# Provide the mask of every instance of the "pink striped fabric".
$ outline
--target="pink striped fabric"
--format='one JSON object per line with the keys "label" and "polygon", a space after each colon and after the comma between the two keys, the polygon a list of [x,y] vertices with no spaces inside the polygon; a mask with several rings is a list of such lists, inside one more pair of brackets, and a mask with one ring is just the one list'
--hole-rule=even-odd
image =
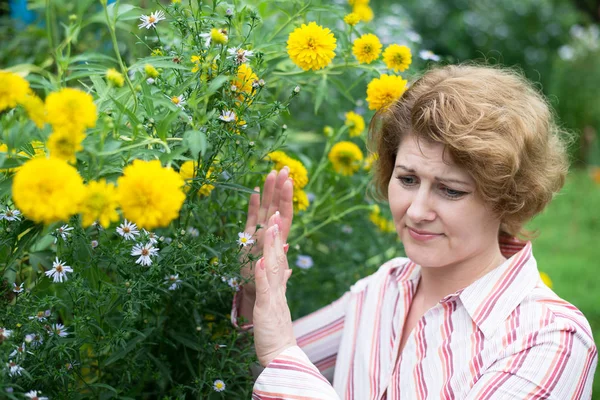
{"label": "pink striped fabric", "polygon": [[[560,298],[541,281],[529,242],[523,243],[513,239],[506,239],[501,242],[501,248],[508,261],[467,287],[442,299],[439,304],[427,311],[410,334],[402,353],[398,354],[400,334],[420,277],[420,267],[405,258],[396,258],[386,263],[374,274],[357,282],[343,297],[328,306],[294,322],[298,346],[289,348],[268,365],[255,382],[253,399],[520,399],[591,399],[592,381],[599,357],[589,324],[580,311]],[[235,300],[232,321],[237,317]]]}

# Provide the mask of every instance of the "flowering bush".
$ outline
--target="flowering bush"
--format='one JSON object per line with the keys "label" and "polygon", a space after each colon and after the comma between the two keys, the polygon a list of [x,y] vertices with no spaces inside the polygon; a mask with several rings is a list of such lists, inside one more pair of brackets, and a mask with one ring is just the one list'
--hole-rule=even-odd
{"label": "flowering bush", "polygon": [[[265,1],[249,6],[174,0],[146,11],[128,4],[102,4],[103,33],[96,52],[68,53],[86,16],[60,18],[67,29],[50,66],[15,65],[0,72],[0,202],[0,266],[3,276],[0,308],[0,389],[10,398],[42,394],[51,398],[188,398],[248,398],[253,384],[249,368],[255,360],[251,335],[234,330],[229,317],[232,297],[242,283],[239,268],[253,257],[240,250],[253,244],[252,232],[243,232],[247,199],[271,169],[289,168],[294,184],[295,221],[290,236],[290,263],[301,269],[290,281],[290,305],[295,316],[302,315],[337,297],[348,285],[400,251],[391,219],[365,195],[374,155],[366,150],[365,99],[370,110],[383,109],[403,93],[407,81],[396,73],[410,68],[412,42],[404,40],[409,20],[382,22],[377,26],[398,41],[372,30],[373,13],[367,1],[354,0],[348,5],[286,3],[283,10],[272,10]],[[137,46],[122,57],[120,35],[129,28],[139,39]],[[304,295],[317,281],[321,288],[318,297]]]}

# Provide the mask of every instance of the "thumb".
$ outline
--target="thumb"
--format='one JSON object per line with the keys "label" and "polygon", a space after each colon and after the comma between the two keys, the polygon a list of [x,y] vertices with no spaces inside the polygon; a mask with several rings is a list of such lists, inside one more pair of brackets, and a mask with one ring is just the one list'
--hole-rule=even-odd
{"label": "thumb", "polygon": [[255,305],[258,307],[263,307],[269,304],[270,294],[270,288],[267,276],[265,265],[265,261],[264,257],[261,257],[256,264],[254,273],[255,277],[256,295]]}

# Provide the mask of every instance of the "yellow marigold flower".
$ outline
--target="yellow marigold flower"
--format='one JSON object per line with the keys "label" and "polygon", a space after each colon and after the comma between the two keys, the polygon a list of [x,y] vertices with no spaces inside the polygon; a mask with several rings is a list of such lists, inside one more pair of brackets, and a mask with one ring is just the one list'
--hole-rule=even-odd
{"label": "yellow marigold flower", "polygon": [[383,58],[386,65],[389,69],[393,69],[395,72],[400,71],[405,71],[409,67],[412,62],[412,57],[410,48],[404,45],[393,44],[388,46],[385,50],[383,54]]}
{"label": "yellow marigold flower", "polygon": [[378,205],[373,205],[372,210],[369,216],[370,221],[376,226],[377,226],[379,230],[385,233],[389,233],[396,232],[395,225],[393,221],[387,219],[381,215],[381,211]]}
{"label": "yellow marigold flower", "polygon": [[153,49],[151,53],[151,56],[156,57],[164,56],[164,52],[159,48],[155,48],[157,49]]}
{"label": "yellow marigold flower", "polygon": [[124,217],[141,227],[149,230],[159,227],[167,226],[172,220],[178,217],[180,209],[185,199],[185,195],[182,189],[185,183],[179,174],[169,168],[163,168],[158,160],[148,161],[135,160],[123,170],[123,176],[119,177],[117,182],[118,188],[118,197]]}
{"label": "yellow marigold flower", "polygon": [[354,55],[360,63],[365,63],[369,64],[377,59],[381,53],[382,45],[380,41],[376,35],[372,34],[365,34],[353,41],[353,46],[352,51]]}
{"label": "yellow marigold flower", "polygon": [[293,204],[294,210],[295,212],[304,211],[307,209],[310,203],[307,195],[305,191],[301,189],[298,189],[294,188],[293,195]]}
{"label": "yellow marigold flower", "polygon": [[[179,172],[180,176],[186,181],[190,181],[196,176],[197,166],[197,162],[191,161],[185,161],[181,166]],[[207,196],[211,193],[215,186],[211,184],[203,184],[198,191],[201,196]],[[210,167],[206,175],[206,179],[208,180],[214,171],[214,167]],[[184,188],[185,192],[189,191],[190,188],[187,184]]]}
{"label": "yellow marigold flower", "polygon": [[[237,70],[237,75],[234,79],[232,84],[236,86],[238,92],[246,93],[246,97],[250,97],[254,95],[255,89],[252,85],[253,82],[258,80],[257,76],[249,66],[245,64],[241,64]],[[238,100],[242,101],[246,98],[242,93],[238,98]]]}
{"label": "yellow marigold flower", "polygon": [[378,110],[388,106],[400,97],[406,89],[407,81],[398,76],[383,74],[378,78],[373,79],[367,86],[367,100],[370,110]]}
{"label": "yellow marigold flower", "polygon": [[370,1],[371,0],[348,0],[348,4],[351,6],[368,5]]}
{"label": "yellow marigold flower", "polygon": [[343,17],[345,23],[351,26],[354,26],[359,23],[361,19],[360,18],[359,14],[352,12]]}
{"label": "yellow marigold flower", "polygon": [[362,152],[356,144],[348,141],[343,141],[335,144],[330,151],[328,157],[335,171],[345,176],[350,176],[360,169],[364,157]]}
{"label": "yellow marigold flower", "polygon": [[352,137],[360,136],[365,128],[365,122],[362,116],[352,111],[345,113],[345,125],[349,127],[349,136]]}
{"label": "yellow marigold flower", "polygon": [[81,207],[82,225],[85,227],[92,225],[97,220],[102,227],[107,228],[110,226],[111,222],[119,220],[119,216],[116,210],[118,206],[117,188],[112,183],[108,183],[103,179],[99,181],[90,181],[86,187],[84,196]]}
{"label": "yellow marigold flower", "polygon": [[64,88],[57,92],[50,93],[46,99],[46,103],[47,122],[56,130],[81,131],[95,126],[97,119],[97,110],[91,95],[84,92],[78,89],[68,88]]}
{"label": "yellow marigold flower", "polygon": [[360,20],[365,22],[369,22],[374,19],[374,15],[373,11],[369,5],[365,4],[356,4],[354,7],[352,12],[357,14],[359,16]]}
{"label": "yellow marigold flower", "polygon": [[540,272],[540,277],[544,284],[550,288],[554,287],[553,286],[553,283],[551,279],[548,274],[544,272]]}
{"label": "yellow marigold flower", "polygon": [[289,167],[289,177],[292,178],[294,187],[296,189],[301,189],[305,187],[309,180],[308,177],[308,173],[305,167],[301,162],[290,157],[281,151],[274,151],[276,152],[269,153],[267,157],[269,159],[275,163],[274,169],[278,171],[282,169],[285,165]]}
{"label": "yellow marigold flower", "polygon": [[6,109],[15,107],[25,99],[30,90],[28,81],[16,74],[5,71],[0,71],[0,112]]}
{"label": "yellow marigold flower", "polygon": [[369,171],[372,169],[372,166],[375,161],[378,160],[378,154],[376,153],[370,153],[365,160],[363,167],[364,170]]}
{"label": "yellow marigold flower", "polygon": [[15,175],[12,187],[12,195],[15,205],[28,218],[36,222],[42,222],[48,224],[59,221],[65,221],[74,214],[78,213],[81,202],[85,193],[85,189],[82,179],[75,168],[69,165],[65,161],[54,158],[36,157],[26,162]]}
{"label": "yellow marigold flower", "polygon": [[38,96],[31,92],[25,96],[22,102],[22,105],[26,111],[29,117],[34,123],[37,127],[41,129],[46,122],[46,115],[45,110],[44,103]]}
{"label": "yellow marigold flower", "polygon": [[53,132],[48,139],[47,146],[51,156],[67,161],[70,163],[75,163],[76,159],[75,154],[83,149],[81,144],[85,137],[85,134],[81,132],[73,131],[58,130]]}
{"label": "yellow marigold flower", "polygon": [[153,65],[149,64],[145,64],[144,69],[144,71],[146,75],[146,77],[155,79],[156,78],[159,76],[159,73]]}
{"label": "yellow marigold flower", "polygon": [[307,25],[303,23],[301,27],[295,29],[288,37],[287,46],[288,53],[292,61],[298,66],[304,70],[318,70],[323,68],[330,64],[335,55],[336,44],[336,40],[333,34],[328,28],[324,28],[318,25],[313,21]]}
{"label": "yellow marigold flower", "polygon": [[125,80],[124,76],[114,68],[111,68],[106,71],[106,78],[109,82],[110,83],[116,87],[123,87]]}

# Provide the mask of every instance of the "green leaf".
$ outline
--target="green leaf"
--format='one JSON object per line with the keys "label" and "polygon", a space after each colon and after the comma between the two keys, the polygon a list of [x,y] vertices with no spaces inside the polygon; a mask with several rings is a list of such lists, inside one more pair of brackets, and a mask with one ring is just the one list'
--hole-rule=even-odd
{"label": "green leaf", "polygon": [[111,96],[111,100],[112,99],[114,103],[121,112],[126,114],[129,118],[132,125],[136,125],[141,123],[140,122],[136,115],[128,108],[126,107],[117,100]]}
{"label": "green leaf", "polygon": [[173,338],[174,340],[191,349],[197,351],[202,351],[203,347],[197,342],[196,341],[184,336],[179,335],[174,332],[170,331],[172,332],[169,332],[169,336]]}
{"label": "green leaf", "polygon": [[327,81],[327,74],[323,74],[321,81],[318,86],[316,95],[315,100],[315,105],[314,112],[316,115],[327,93],[328,86]]}
{"label": "green leaf", "polygon": [[110,357],[105,360],[104,365],[105,367],[121,359],[127,355],[131,351],[142,341],[146,338],[149,333],[150,333],[151,329],[144,333],[128,342],[128,343],[124,348],[117,352],[112,354]]}
{"label": "green leaf", "polygon": [[220,75],[216,79],[212,80],[207,89],[205,96],[208,97],[215,93],[220,89],[223,84],[229,80],[229,77]]}
{"label": "green leaf", "polygon": [[189,130],[184,133],[183,138],[183,143],[185,147],[189,148],[193,159],[197,159],[199,154],[203,155],[206,151],[207,147],[207,141],[205,132],[197,130]]}
{"label": "green leaf", "polygon": [[167,134],[171,125],[179,115],[180,111],[179,109],[176,111],[170,112],[167,116],[158,123],[156,127],[157,134],[163,141],[166,140]]}

